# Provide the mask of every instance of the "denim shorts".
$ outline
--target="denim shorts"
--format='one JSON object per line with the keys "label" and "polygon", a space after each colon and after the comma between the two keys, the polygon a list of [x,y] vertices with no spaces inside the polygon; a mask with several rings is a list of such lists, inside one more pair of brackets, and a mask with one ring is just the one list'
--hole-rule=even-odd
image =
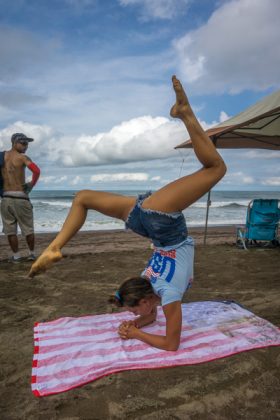
{"label": "denim shorts", "polygon": [[186,223],[184,216],[181,211],[168,213],[149,209],[142,208],[143,201],[153,193],[148,192],[144,194],[140,194],[137,199],[134,207],[129,214],[125,223],[125,227],[142,236],[150,238],[153,243],[156,247],[161,247],[177,245],[185,240],[188,235]]}

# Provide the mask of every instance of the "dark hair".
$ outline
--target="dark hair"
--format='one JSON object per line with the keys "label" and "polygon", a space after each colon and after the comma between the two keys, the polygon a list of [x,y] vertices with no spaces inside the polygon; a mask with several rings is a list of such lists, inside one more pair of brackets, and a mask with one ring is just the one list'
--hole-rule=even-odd
{"label": "dark hair", "polygon": [[142,277],[134,277],[129,279],[122,283],[115,295],[110,298],[108,302],[113,303],[120,307],[126,306],[129,307],[133,307],[138,305],[140,300],[149,296],[154,295],[154,291],[150,282],[150,281]]}

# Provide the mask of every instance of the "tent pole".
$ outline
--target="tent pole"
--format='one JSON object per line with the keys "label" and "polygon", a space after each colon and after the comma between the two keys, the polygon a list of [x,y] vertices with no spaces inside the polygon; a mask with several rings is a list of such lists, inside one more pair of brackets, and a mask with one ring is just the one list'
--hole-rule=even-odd
{"label": "tent pole", "polygon": [[211,190],[208,191],[207,202],[206,216],[205,225],[204,236],[204,240],[203,242],[204,246],[206,245],[207,231],[208,226],[208,222],[209,208],[211,204],[211,200],[210,198],[211,194]]}
{"label": "tent pole", "polygon": [[[211,188],[208,192],[207,201],[206,218],[205,225],[204,238],[204,242],[203,240],[204,247],[206,244],[207,233],[208,225],[208,221],[209,209],[211,205]],[[212,140],[213,143],[216,148],[216,145],[218,137],[216,136],[214,136]]]}

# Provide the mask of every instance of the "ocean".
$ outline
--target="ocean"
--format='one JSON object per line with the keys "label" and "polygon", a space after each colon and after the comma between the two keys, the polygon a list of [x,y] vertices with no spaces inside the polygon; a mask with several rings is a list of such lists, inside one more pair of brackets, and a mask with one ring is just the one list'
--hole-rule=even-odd
{"label": "ocean", "polygon": [[[212,191],[211,194],[211,206],[209,212],[208,226],[214,226],[244,224],[245,221],[248,203],[253,199],[258,198],[275,198],[280,199],[280,191]],[[73,190],[59,190],[38,191],[36,190],[31,193],[31,199],[34,210],[35,232],[54,232],[60,230],[71,206],[75,191]],[[89,211],[87,219],[82,230],[109,230],[124,229],[124,224],[122,221],[105,216],[93,211]],[[206,195],[186,210],[184,212],[188,226],[198,227],[205,225],[207,196]],[[115,190],[110,192],[133,196],[146,191],[137,190]]]}

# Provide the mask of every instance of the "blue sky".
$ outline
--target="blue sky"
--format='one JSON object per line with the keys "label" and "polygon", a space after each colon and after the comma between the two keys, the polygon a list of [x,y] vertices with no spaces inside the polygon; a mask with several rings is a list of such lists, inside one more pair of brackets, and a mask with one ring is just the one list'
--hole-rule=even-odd
{"label": "blue sky", "polygon": [[[0,150],[10,148],[10,137],[13,132],[22,132],[35,138],[27,153],[41,168],[42,174],[37,189],[80,189],[84,188],[103,189],[156,189],[183,174],[192,172],[199,167],[192,151],[174,150],[174,146],[189,138],[181,122],[169,118],[169,109],[175,99],[169,78],[175,73],[183,82],[194,110],[202,125],[207,128],[238,113],[280,87],[280,54],[277,50],[280,37],[280,2],[276,0],[62,0],[0,0],[1,13],[0,22]],[[272,151],[222,151],[229,172],[216,189],[255,189],[280,189],[280,152]]]}

